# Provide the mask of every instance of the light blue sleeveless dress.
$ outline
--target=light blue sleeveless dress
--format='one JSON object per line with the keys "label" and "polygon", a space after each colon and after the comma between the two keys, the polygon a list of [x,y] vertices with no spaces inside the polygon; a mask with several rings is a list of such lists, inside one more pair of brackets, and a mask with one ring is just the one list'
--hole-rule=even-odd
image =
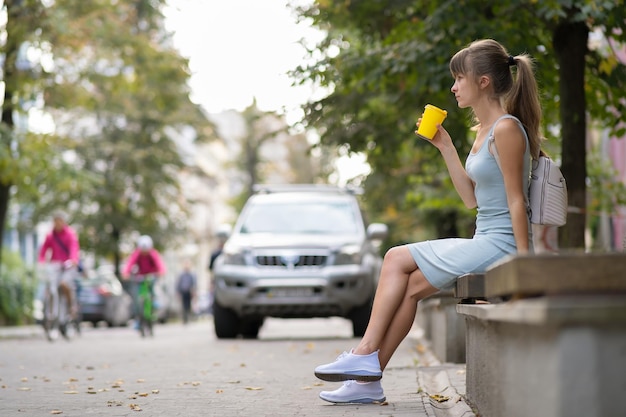
{"label": "light blue sleeveless dress", "polygon": [[[526,148],[524,156],[524,172],[528,173],[524,178],[524,189],[528,190],[531,163],[528,138],[519,120],[510,115],[505,115],[496,120],[479,150],[474,154],[470,152],[466,160],[465,169],[469,176],[475,183],[475,193],[477,204],[476,229],[473,238],[447,238],[420,242],[407,245],[417,265],[421,269],[429,283],[440,290],[452,288],[458,276],[468,273],[483,273],[491,265],[505,256],[517,252],[504,184],[503,176],[494,156],[489,151],[489,144],[492,138],[495,125],[503,118],[512,118],[518,123],[526,139]],[[529,244],[532,244],[530,220],[529,223]]]}

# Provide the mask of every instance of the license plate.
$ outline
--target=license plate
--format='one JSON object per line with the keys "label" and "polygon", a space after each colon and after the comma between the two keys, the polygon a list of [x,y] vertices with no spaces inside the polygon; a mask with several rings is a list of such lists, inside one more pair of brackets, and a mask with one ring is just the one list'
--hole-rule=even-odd
{"label": "license plate", "polygon": [[313,295],[313,290],[310,288],[280,288],[274,289],[269,290],[267,294],[268,298],[281,297],[308,297]]}
{"label": "license plate", "polygon": [[94,295],[89,294],[84,296],[82,296],[80,301],[83,303],[88,304],[94,304],[99,303],[100,299],[98,295],[92,294]]}

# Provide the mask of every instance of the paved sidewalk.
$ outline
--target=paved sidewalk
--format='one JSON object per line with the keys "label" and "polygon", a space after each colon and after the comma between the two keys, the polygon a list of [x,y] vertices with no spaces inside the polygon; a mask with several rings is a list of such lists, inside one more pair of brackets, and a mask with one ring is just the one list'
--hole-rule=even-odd
{"label": "paved sidewalk", "polygon": [[[151,415],[220,415],[220,417],[253,415],[247,414],[251,407],[257,410],[256,415],[286,416],[291,415],[359,416],[428,417],[477,417],[463,399],[465,392],[465,366],[461,364],[441,364],[429,348],[428,342],[423,339],[421,329],[415,328],[401,345],[385,371],[383,382],[387,402],[382,405],[333,405],[317,399],[315,392],[324,389],[332,389],[338,384],[332,383],[313,386],[307,391],[300,389],[294,390],[291,397],[281,399],[282,406],[277,409],[275,394],[267,390],[258,393],[250,392],[247,396],[257,394],[260,402],[244,407],[241,403],[228,405],[222,401],[219,408],[208,409],[209,399],[205,396],[199,398],[188,392],[178,393],[170,398],[166,389],[153,399],[145,400],[158,402],[159,413]],[[0,343],[14,344],[16,339],[43,339],[43,332],[40,326],[25,326],[21,327],[0,327]],[[155,353],[162,361],[157,369],[153,369],[154,375],[144,370],[141,374],[148,380],[156,380],[163,377],[163,371],[171,366],[171,357],[161,357],[167,349],[161,349]],[[175,324],[170,327],[161,328],[162,334],[171,333],[169,339],[174,347],[177,335],[182,334]],[[231,378],[250,378],[245,368],[239,369],[234,371],[244,373]],[[284,372],[288,374],[289,370],[284,370],[275,377],[282,380]],[[65,414],[71,415],[69,408]],[[132,340],[127,343],[140,343]],[[244,349],[246,345],[242,344],[240,349]],[[199,341],[200,346],[206,343]],[[162,386],[168,385],[163,381]]]}

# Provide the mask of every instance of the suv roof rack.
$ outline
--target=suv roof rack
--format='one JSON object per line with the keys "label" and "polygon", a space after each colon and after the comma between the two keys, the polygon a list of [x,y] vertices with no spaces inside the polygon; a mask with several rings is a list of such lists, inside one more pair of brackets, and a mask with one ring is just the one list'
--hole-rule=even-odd
{"label": "suv roof rack", "polygon": [[359,195],[363,194],[363,189],[359,187],[353,187],[349,186],[343,187],[335,185],[325,184],[254,184],[253,189],[254,193],[259,194],[281,193],[286,192],[320,192],[350,194]]}

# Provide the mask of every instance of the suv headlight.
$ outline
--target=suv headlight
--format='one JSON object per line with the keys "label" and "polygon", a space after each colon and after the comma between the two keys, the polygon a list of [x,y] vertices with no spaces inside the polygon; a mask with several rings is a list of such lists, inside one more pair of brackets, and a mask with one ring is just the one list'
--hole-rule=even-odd
{"label": "suv headlight", "polygon": [[360,248],[358,245],[348,245],[343,247],[338,250],[335,256],[335,265],[343,265],[360,264],[362,261],[362,256]]}
{"label": "suv headlight", "polygon": [[221,263],[227,265],[246,265],[245,258],[245,253],[242,251],[225,251],[220,255],[221,259]]}

